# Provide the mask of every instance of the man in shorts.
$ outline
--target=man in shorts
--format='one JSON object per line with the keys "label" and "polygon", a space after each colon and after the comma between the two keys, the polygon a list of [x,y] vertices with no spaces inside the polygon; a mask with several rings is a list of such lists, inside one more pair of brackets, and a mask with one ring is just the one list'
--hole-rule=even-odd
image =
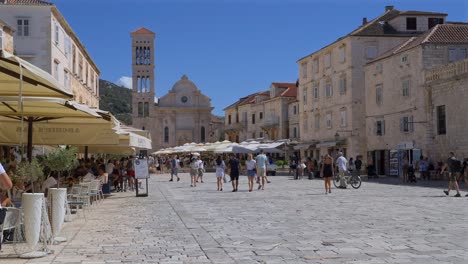
{"label": "man in shorts", "polygon": [[259,178],[260,176],[259,184],[260,182],[258,189],[260,189],[260,187],[263,191],[266,184],[267,178],[266,180],[266,175],[268,163],[268,159],[263,150],[260,150],[260,154],[256,156],[256,164],[257,174]]}
{"label": "man in shorts", "polygon": [[230,154],[229,167],[230,173],[229,173],[231,180],[232,185],[233,187],[233,191],[231,192],[237,192],[238,190],[238,184],[240,172],[240,163],[238,159],[232,153]]}
{"label": "man in shorts", "polygon": [[172,159],[170,160],[171,178],[169,181],[173,182],[173,176],[175,175],[177,177],[177,181],[180,181],[180,179],[178,175],[178,171],[179,165],[180,160],[179,160],[177,155],[174,155]]}
{"label": "man in shorts", "polygon": [[456,197],[461,197],[458,184],[457,181],[458,176],[459,178],[461,167],[461,161],[457,160],[455,156],[454,152],[450,152],[450,156],[445,163],[442,168],[440,173],[442,174],[447,170],[449,174],[449,184],[448,189],[446,192],[444,189],[444,193],[448,196],[450,191],[454,187],[457,192],[457,194],[453,196]]}

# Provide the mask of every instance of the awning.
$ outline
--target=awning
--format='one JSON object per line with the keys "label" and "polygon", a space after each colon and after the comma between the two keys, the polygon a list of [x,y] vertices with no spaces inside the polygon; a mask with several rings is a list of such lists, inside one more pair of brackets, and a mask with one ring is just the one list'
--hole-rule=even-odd
{"label": "awning", "polygon": [[[127,146],[114,146],[108,145],[110,146],[88,146],[88,150],[87,148],[88,153],[97,153],[101,154],[102,153],[107,154],[111,154],[130,155],[135,154],[135,148],[134,148]],[[80,153],[84,153],[85,151],[85,146],[80,146],[78,149]]]}
{"label": "awning", "polygon": [[315,146],[315,144],[309,143],[301,143],[303,144],[299,144],[295,146],[294,147],[295,150],[305,150],[310,148],[314,146]]}
{"label": "awning", "polygon": [[316,144],[316,148],[319,148],[332,147],[336,146],[340,143],[337,141],[323,141],[323,142]]}
{"label": "awning", "polygon": [[[73,97],[71,90],[67,90],[48,73],[36,66],[14,55],[2,51],[3,57],[0,57],[0,96],[21,96],[19,95],[30,97],[52,97],[66,99],[72,99]],[[23,80],[22,85],[21,84],[21,79]]]}
{"label": "awning", "polygon": [[61,98],[37,97],[22,97],[23,105],[23,110],[21,107],[18,96],[0,96],[0,116],[6,116],[42,118],[53,119],[53,118],[74,117],[80,117],[91,118],[89,117],[101,118],[101,115],[94,110],[86,106],[73,101],[69,101]]}
{"label": "awning", "polygon": [[150,139],[132,132],[125,131],[121,130],[118,130],[117,133],[119,136],[119,145],[122,146],[126,146],[138,148],[143,149],[152,149],[152,143]]}

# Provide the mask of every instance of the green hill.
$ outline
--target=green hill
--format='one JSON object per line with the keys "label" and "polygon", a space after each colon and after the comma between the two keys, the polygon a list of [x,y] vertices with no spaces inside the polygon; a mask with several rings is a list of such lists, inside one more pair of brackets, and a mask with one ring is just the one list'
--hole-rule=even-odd
{"label": "green hill", "polygon": [[99,91],[100,97],[99,108],[106,111],[110,111],[114,116],[122,122],[128,125],[132,125],[132,105],[131,107],[132,90],[117,85],[111,82],[104,80],[99,80]]}

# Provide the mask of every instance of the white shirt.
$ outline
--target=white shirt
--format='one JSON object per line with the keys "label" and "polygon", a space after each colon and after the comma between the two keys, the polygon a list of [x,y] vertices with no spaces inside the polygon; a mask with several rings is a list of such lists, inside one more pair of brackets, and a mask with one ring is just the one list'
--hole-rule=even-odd
{"label": "white shirt", "polygon": [[107,163],[106,166],[106,173],[111,174],[112,174],[113,171],[115,166],[113,163]]}
{"label": "white shirt", "polygon": [[83,178],[83,180],[82,178],[83,182],[89,182],[93,180],[95,178],[93,174],[92,176],[92,174],[88,172]]}
{"label": "white shirt", "polygon": [[4,173],[6,173],[6,172],[4,168],[0,162],[0,175]]}
{"label": "white shirt", "polygon": [[198,168],[200,169],[204,169],[204,162],[202,160],[198,160]]}
{"label": "white shirt", "polygon": [[57,182],[54,177],[50,177],[46,179],[43,183],[42,187],[42,191],[45,192],[45,190],[57,184]]}
{"label": "white shirt", "polygon": [[256,161],[252,159],[252,160],[249,161],[248,159],[245,164],[246,164],[247,170],[254,170],[255,168]]}
{"label": "white shirt", "polygon": [[105,173],[102,175],[98,176],[98,180],[100,180],[101,184],[107,184],[108,182],[108,175],[109,174]]}
{"label": "white shirt", "polygon": [[347,170],[347,164],[348,162],[346,158],[342,156],[341,155],[338,159],[337,157],[336,163],[338,167],[339,171],[341,171],[342,172]]}

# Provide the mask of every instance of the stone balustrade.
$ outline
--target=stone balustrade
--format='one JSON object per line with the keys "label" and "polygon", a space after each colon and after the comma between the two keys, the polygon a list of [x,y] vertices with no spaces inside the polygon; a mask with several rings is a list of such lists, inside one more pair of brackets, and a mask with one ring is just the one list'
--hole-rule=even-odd
{"label": "stone balustrade", "polygon": [[467,59],[460,61],[441,66],[430,69],[425,71],[425,81],[426,83],[449,78],[468,73],[468,59]]}

